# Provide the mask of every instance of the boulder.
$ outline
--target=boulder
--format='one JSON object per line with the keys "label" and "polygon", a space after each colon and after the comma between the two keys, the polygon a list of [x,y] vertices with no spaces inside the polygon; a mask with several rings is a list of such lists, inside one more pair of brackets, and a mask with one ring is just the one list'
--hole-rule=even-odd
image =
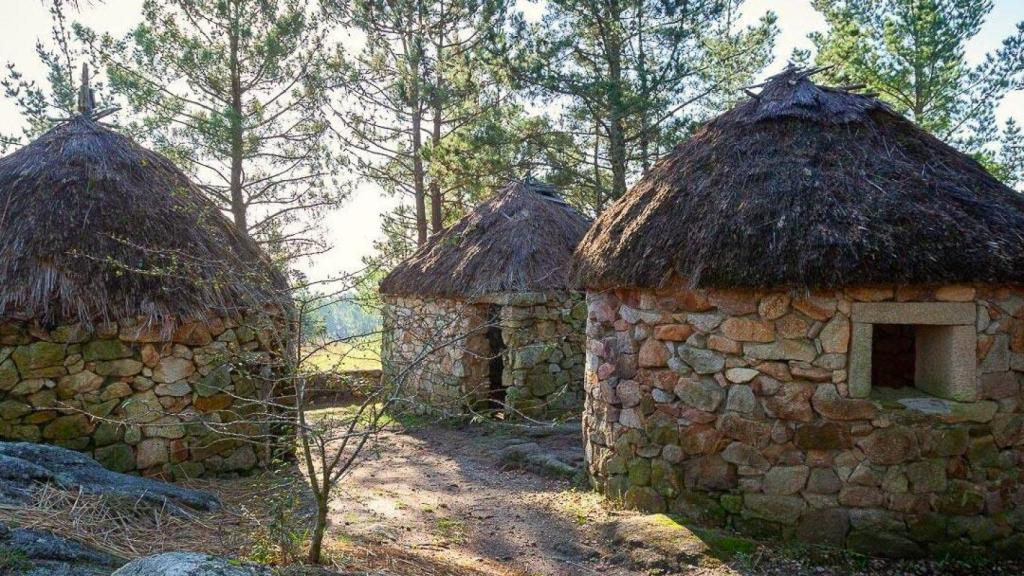
{"label": "boulder", "polygon": [[64,490],[78,490],[88,494],[112,494],[145,500],[177,510],[185,507],[198,510],[216,510],[219,506],[219,500],[213,494],[181,487],[156,480],[123,474],[106,469],[95,460],[83,454],[57,446],[19,442],[0,442],[0,501],[23,502],[30,498],[37,483],[48,483]]}
{"label": "boulder", "polygon": [[0,523],[0,547],[18,554],[19,560],[13,554],[8,557],[8,562],[0,566],[0,574],[24,574],[28,576],[60,575],[75,576],[87,576],[109,574],[113,568],[122,564],[123,560],[76,542],[42,530],[15,528]]}
{"label": "boulder", "polygon": [[271,576],[272,572],[269,568],[236,560],[192,552],[169,552],[139,559],[130,562],[114,572],[111,576]]}

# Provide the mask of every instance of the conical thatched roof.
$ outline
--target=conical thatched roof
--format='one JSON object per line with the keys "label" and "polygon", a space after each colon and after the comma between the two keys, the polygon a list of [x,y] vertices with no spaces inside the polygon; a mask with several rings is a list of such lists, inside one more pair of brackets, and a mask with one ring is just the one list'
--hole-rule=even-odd
{"label": "conical thatched roof", "polygon": [[0,319],[31,318],[47,324],[82,321],[86,323],[139,316],[167,320],[200,319],[212,313],[232,313],[270,303],[279,303],[284,282],[253,242],[238,232],[192,182],[166,158],[81,115],[50,130],[35,141],[0,160]]}
{"label": "conical thatched roof", "polygon": [[814,85],[806,73],[791,69],[770,79],[758,95],[715,119],[661,160],[631,191],[608,209],[595,223],[577,250],[577,275],[588,288],[623,286],[658,287],[675,275],[695,286],[802,288],[891,283],[986,282],[1024,282],[1024,198],[992,177],[977,162],[928,134],[872,97]]}
{"label": "conical thatched roof", "polygon": [[489,293],[567,290],[573,288],[570,279],[572,253],[589,226],[589,220],[559,197],[552,187],[528,178],[508,185],[491,199],[482,203],[456,223],[430,238],[427,243],[399,265],[381,282],[380,291],[386,294],[446,296],[478,296]]}

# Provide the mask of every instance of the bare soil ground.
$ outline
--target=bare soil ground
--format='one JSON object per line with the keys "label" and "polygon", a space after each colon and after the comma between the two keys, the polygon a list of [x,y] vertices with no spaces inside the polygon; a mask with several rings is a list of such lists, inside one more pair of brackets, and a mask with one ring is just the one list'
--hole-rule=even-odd
{"label": "bare soil ground", "polygon": [[590,526],[610,516],[597,494],[574,489],[573,479],[550,477],[551,471],[535,472],[511,468],[502,457],[506,447],[534,443],[564,463],[579,464],[581,457],[578,434],[557,433],[540,437],[522,437],[479,425],[460,429],[433,425],[411,428],[402,433],[389,433],[381,443],[387,451],[370,456],[345,483],[346,489],[332,509],[336,529],[358,539],[392,543],[461,566],[478,568],[494,575],[543,574],[594,574],[623,575],[636,573],[608,562]]}
{"label": "bare soil ground", "polygon": [[[332,507],[332,535],[358,547],[382,546],[402,551],[442,568],[438,574],[484,574],[498,576],[576,576],[593,575],[784,576],[1024,574],[1020,564],[991,564],[982,559],[960,562],[941,559],[918,561],[887,561],[834,551],[761,543],[724,532],[683,525],[663,515],[646,515],[620,510],[567,475],[559,463],[580,466],[583,458],[578,428],[563,426],[544,432],[497,428],[491,425],[446,426],[437,423],[411,426],[387,434],[379,445],[387,449],[370,455],[345,482],[345,488]],[[555,465],[523,460],[521,451],[549,456]]]}
{"label": "bare soil ground", "polygon": [[[331,525],[325,542],[327,567],[302,567],[310,504],[305,483],[295,466],[246,478],[195,480],[188,484],[219,494],[224,506],[218,513],[184,517],[111,498],[41,490],[34,505],[18,507],[0,506],[0,520],[10,526],[46,530],[125,559],[171,550],[188,549],[283,566],[281,576],[666,576],[771,576],[1024,575],[1024,565],[976,559],[957,561],[939,558],[920,561],[887,561],[836,551],[757,542],[729,533],[679,523],[676,519],[619,510],[600,496],[580,486],[577,472],[582,460],[578,428],[571,426],[537,429],[407,422],[390,431],[344,482],[331,507]],[[11,560],[0,545],[0,576],[11,574]]]}

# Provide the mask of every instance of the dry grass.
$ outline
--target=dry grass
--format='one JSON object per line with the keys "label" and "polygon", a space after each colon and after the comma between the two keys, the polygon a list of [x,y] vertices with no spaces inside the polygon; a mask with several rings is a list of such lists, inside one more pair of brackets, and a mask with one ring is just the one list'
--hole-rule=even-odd
{"label": "dry grass", "polygon": [[[250,535],[260,525],[260,519],[253,511],[229,504],[215,514],[175,510],[132,498],[116,495],[93,495],[61,490],[48,485],[41,485],[31,503],[23,506],[0,505],[0,520],[19,527],[45,530],[86,544],[94,548],[122,558],[129,559],[174,550],[191,549],[214,554],[233,555],[252,546]],[[226,482],[224,490],[216,490],[228,503],[231,490],[239,490],[239,486]]]}
{"label": "dry grass", "polygon": [[[22,506],[0,505],[0,521],[16,527],[45,530],[124,559],[131,559],[174,550],[188,550],[290,566],[282,573],[296,576],[325,573],[298,565],[305,552],[302,503],[285,520],[274,504],[291,495],[306,493],[296,486],[297,478],[293,473],[267,473],[249,478],[189,481],[188,486],[217,493],[223,502],[222,510],[212,513],[189,513],[118,495],[92,495],[61,490],[42,484],[31,503]],[[504,570],[482,570],[455,560],[449,562],[424,556],[388,543],[356,542],[332,531],[325,545],[326,568],[348,574],[365,574],[369,576],[456,576],[507,575]],[[295,535],[301,536],[293,542],[287,541]]]}

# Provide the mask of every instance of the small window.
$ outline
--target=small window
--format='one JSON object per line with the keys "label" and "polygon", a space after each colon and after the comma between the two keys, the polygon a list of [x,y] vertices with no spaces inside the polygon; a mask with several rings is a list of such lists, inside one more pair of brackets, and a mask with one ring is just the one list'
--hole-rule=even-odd
{"label": "small window", "polygon": [[852,312],[853,328],[850,353],[849,389],[852,397],[868,397],[872,388],[913,388],[941,398],[960,401],[974,401],[977,396],[975,372],[976,356],[975,308],[973,303],[854,303]]}
{"label": "small window", "polygon": [[871,385],[876,387],[893,388],[913,387],[915,383],[915,371],[916,349],[915,336],[917,327],[913,325],[891,324],[874,324],[872,336],[872,362]]}

